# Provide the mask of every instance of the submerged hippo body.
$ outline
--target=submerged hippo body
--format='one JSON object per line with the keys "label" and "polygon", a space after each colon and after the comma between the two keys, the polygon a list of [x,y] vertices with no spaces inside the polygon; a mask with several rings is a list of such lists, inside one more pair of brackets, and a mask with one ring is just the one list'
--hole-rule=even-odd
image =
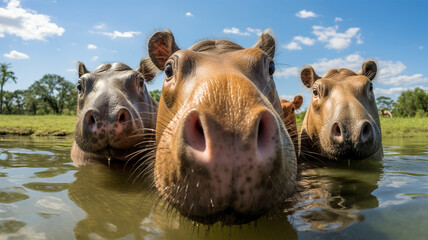
{"label": "submerged hippo body", "polygon": [[127,156],[131,153],[143,153],[143,149],[150,144],[150,139],[154,140],[154,134],[157,106],[157,102],[151,98],[146,88],[143,76],[140,72],[132,70],[130,67],[122,63],[109,63],[101,65],[92,72],[87,71],[85,66],[79,62],[79,81],[77,87],[79,91],[78,100],[77,121],[75,129],[75,140],[72,147],[71,156],[75,165],[79,166],[87,163],[91,161],[100,161],[106,163],[111,160],[130,160]]}
{"label": "submerged hippo body", "polygon": [[304,68],[301,73],[301,77],[302,81],[306,87],[312,89],[312,97],[311,102],[304,119],[300,137],[301,144],[300,155],[303,158],[308,158],[321,160],[326,159],[336,160],[345,159],[357,160],[369,158],[379,159],[383,156],[383,152],[381,140],[381,131],[380,122],[374,95],[372,81],[376,75],[377,69],[375,62],[371,61],[366,61],[358,73],[342,68],[330,70],[321,77],[319,77],[310,66]]}
{"label": "submerged hippo body", "polygon": [[282,114],[280,103],[273,80],[275,40],[268,32],[262,34],[255,46],[245,49],[235,43],[224,40],[210,40],[202,41],[185,50],[180,50],[175,43],[172,33],[168,31],[162,31],[154,34],[149,41],[149,52],[151,60],[157,68],[165,72],[166,78],[164,82],[158,112],[156,134],[157,151],[154,172],[155,185],[164,199],[184,216],[205,223],[220,221],[227,224],[235,224],[247,222],[259,217],[291,195],[296,184],[296,158],[293,145],[281,118]]}
{"label": "submerged hippo body", "polygon": [[299,109],[303,103],[303,96],[299,94],[294,97],[293,101],[289,101],[284,99],[280,99],[282,111],[283,111],[283,117],[284,123],[289,134],[293,142],[295,148],[296,154],[298,151],[298,134],[295,111]]}

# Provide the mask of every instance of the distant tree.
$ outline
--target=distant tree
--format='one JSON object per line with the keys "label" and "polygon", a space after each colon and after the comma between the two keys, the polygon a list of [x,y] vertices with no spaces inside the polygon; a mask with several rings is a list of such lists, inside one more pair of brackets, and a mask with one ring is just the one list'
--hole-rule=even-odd
{"label": "distant tree", "polygon": [[157,90],[155,90],[150,92],[149,91],[150,96],[155,100],[158,102],[159,102],[161,94],[161,91]]}
{"label": "distant tree", "polygon": [[418,116],[421,116],[428,112],[428,93],[420,88],[415,88],[414,90],[410,90],[400,93],[402,94],[398,97],[396,106],[394,110],[395,114],[402,116],[407,116],[414,117],[418,112]]}
{"label": "distant tree", "polygon": [[[77,91],[74,84],[65,80],[64,78],[58,75],[51,74],[43,75],[43,78],[35,82],[29,89],[33,95],[37,98],[38,101],[43,101],[51,109],[52,113],[57,114],[62,114],[64,109],[76,108],[76,99]],[[48,113],[47,109],[41,109],[43,110]]]}
{"label": "distant tree", "polygon": [[376,98],[376,102],[379,109],[387,109],[391,111],[393,110],[395,104],[394,100],[389,97],[381,96]]}
{"label": "distant tree", "polygon": [[16,78],[14,72],[10,71],[9,72],[10,64],[11,63],[1,63],[0,66],[0,113],[2,113],[3,101],[3,87],[6,82],[10,80],[16,83]]}

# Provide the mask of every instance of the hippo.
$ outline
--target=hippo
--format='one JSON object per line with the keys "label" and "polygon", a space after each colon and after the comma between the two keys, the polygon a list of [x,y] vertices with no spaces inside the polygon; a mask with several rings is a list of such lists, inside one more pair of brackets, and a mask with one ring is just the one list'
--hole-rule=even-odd
{"label": "hippo", "polygon": [[282,120],[282,109],[273,78],[275,67],[273,59],[275,51],[275,41],[269,30],[263,32],[254,46],[246,49],[237,44],[227,40],[206,40],[198,42],[189,48],[181,50],[175,42],[172,32],[168,30],[156,32],[148,42],[149,56],[155,70],[163,71],[165,75],[158,111],[156,130],[156,158],[154,166],[154,180],[156,188],[168,206],[172,206],[184,216],[201,223],[212,224],[219,221],[227,225],[242,224],[255,220],[273,210],[293,194],[296,184],[297,167],[294,146]]}
{"label": "hippo", "polygon": [[[129,159],[128,155],[132,153],[136,155],[143,154],[146,149],[154,148],[154,131],[156,124],[157,102],[152,99],[148,93],[142,73],[133,69],[122,63],[108,63],[100,65],[93,72],[89,72],[83,63],[78,62],[78,69],[79,80],[77,85],[78,93],[77,122],[75,128],[74,141],[71,152],[71,156],[75,165],[79,166],[96,161],[110,164],[111,160],[125,163]],[[141,65],[137,70],[144,69]]]}
{"label": "hippo", "polygon": [[294,97],[293,101],[289,101],[284,99],[280,99],[282,111],[283,111],[283,120],[289,134],[293,142],[295,149],[296,153],[298,153],[298,133],[296,121],[295,110],[299,109],[303,103],[303,96],[299,94]]}
{"label": "hippo", "polygon": [[312,67],[308,66],[304,67],[301,72],[301,79],[303,83],[307,88],[312,89],[312,98],[310,104],[303,121],[300,138],[300,155],[302,159],[333,160],[343,160],[380,159],[383,155],[381,136],[381,127],[373,89],[373,84],[372,82],[376,75],[377,67],[374,61],[369,60],[363,63],[361,70],[357,73],[345,68],[331,69],[321,77],[317,75]]}

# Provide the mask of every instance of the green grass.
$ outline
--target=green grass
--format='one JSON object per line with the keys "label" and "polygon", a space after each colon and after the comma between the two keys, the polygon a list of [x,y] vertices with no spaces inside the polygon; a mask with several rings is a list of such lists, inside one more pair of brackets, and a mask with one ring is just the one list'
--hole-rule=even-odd
{"label": "green grass", "polygon": [[74,131],[74,127],[76,123],[76,116],[74,115],[31,115],[0,115],[0,135],[8,134],[19,135],[51,136],[64,136],[73,135]]}
{"label": "green grass", "polygon": [[428,117],[418,118],[403,118],[395,117],[393,118],[381,117],[382,136],[385,137],[428,137]]}
{"label": "green grass", "polygon": [[[76,116],[64,115],[38,115],[34,116],[30,115],[0,115],[0,135],[5,134],[44,136],[64,136],[73,135],[76,121]],[[419,137],[421,136],[428,137],[428,117],[422,118],[387,118],[381,117],[382,135],[384,137]],[[298,116],[297,123],[299,129],[300,127],[303,116]]]}

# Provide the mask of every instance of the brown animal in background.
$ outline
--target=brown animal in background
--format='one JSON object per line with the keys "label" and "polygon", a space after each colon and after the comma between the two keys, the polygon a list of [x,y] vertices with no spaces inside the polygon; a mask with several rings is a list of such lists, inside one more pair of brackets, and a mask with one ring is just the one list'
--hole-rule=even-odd
{"label": "brown animal in background", "polygon": [[134,70],[122,63],[102,64],[92,72],[88,71],[83,63],[79,63],[78,69],[79,79],[77,87],[79,91],[78,96],[77,122],[75,129],[75,139],[71,152],[71,157],[75,165],[79,166],[94,161],[110,164],[110,160],[117,161],[124,163],[129,160],[128,155],[132,153],[143,153],[147,145],[155,145],[148,140],[154,141],[154,134],[157,106],[157,102],[151,98],[145,85],[145,80],[140,72]]}
{"label": "brown animal in background", "polygon": [[301,145],[300,156],[319,159],[329,159],[333,160],[348,159],[361,159],[370,158],[379,159],[383,156],[383,152],[381,138],[381,128],[374,94],[372,81],[376,75],[377,69],[375,62],[371,61],[367,61],[362,65],[362,69],[357,73],[345,68],[331,69],[320,78],[310,66],[305,67],[301,72],[301,79],[303,83],[307,88],[312,89],[312,97],[311,102],[304,119],[300,137]]}
{"label": "brown animal in background", "polygon": [[148,47],[150,58],[141,62],[152,61],[157,69],[164,71],[165,77],[158,112],[156,134],[157,151],[154,172],[155,185],[162,196],[184,216],[205,223],[220,221],[226,224],[240,224],[256,219],[281,203],[294,192],[296,181],[296,157],[293,144],[283,124],[281,106],[273,78],[275,67],[273,60],[275,49],[275,40],[269,32],[265,31],[254,46],[247,49],[227,40],[208,40],[199,42],[185,50],[180,50],[175,42],[173,34],[169,31],[155,32],[149,41]]}
{"label": "brown animal in background", "polygon": [[296,120],[295,111],[299,109],[303,103],[303,96],[299,94],[295,96],[292,102],[284,99],[280,99],[282,111],[283,111],[283,117],[284,123],[289,134],[293,142],[295,149],[296,153],[298,153],[298,136]]}
{"label": "brown animal in background", "polygon": [[380,109],[379,111],[379,115],[381,116],[385,116],[383,117],[387,116],[391,118],[393,118],[393,114],[387,109]]}

